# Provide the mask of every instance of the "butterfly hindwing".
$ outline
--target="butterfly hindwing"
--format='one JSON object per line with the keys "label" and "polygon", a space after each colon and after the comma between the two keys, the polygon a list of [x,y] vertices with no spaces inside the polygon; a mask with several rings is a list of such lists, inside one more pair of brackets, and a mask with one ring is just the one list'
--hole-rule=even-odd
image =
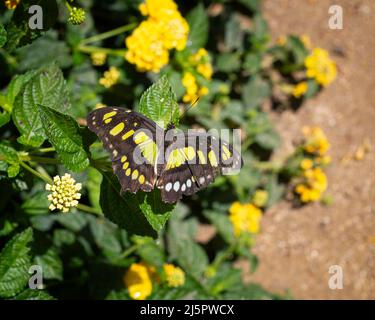
{"label": "butterfly hindwing", "polygon": [[229,172],[232,168],[242,167],[242,160],[239,154],[233,150],[231,145],[207,134],[189,132],[189,137],[175,135],[178,137],[166,148],[165,157],[165,164],[160,170],[160,176],[157,182],[157,187],[161,189],[163,202],[175,202],[182,198],[182,195],[190,195],[195,193],[204,188],[214,181],[216,176],[223,173],[224,171]]}
{"label": "butterfly hindwing", "polygon": [[140,189],[147,192],[151,191],[154,187],[156,176],[154,168],[155,156],[158,151],[158,147],[154,141],[155,134],[157,129],[156,123],[136,112],[121,108],[107,107],[94,110],[87,117],[88,128],[96,134],[103,143],[104,148],[111,154],[112,166],[114,171],[120,182],[123,191],[129,190],[134,193]]}

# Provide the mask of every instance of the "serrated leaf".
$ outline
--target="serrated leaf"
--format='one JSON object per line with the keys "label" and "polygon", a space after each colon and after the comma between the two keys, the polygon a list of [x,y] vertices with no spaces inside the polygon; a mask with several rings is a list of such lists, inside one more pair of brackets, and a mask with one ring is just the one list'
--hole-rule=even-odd
{"label": "serrated leaf", "polygon": [[49,141],[55,148],[59,158],[67,168],[73,171],[81,171],[88,167],[89,161],[88,153],[84,147],[83,140],[80,129],[77,123],[73,118],[45,106],[39,105],[39,113],[42,124]]}
{"label": "serrated leaf", "polygon": [[29,253],[30,249],[28,245],[34,236],[31,228],[29,228],[24,231],[14,236],[4,247],[0,254],[0,297],[4,297],[6,298],[14,296],[22,290],[27,284],[29,277],[28,271],[31,264]]}
{"label": "serrated leaf", "polygon": [[43,143],[46,137],[39,114],[37,106],[40,104],[60,111],[66,113],[70,106],[68,98],[69,97],[64,79],[61,71],[56,65],[52,64],[44,67],[38,70],[37,74],[32,77],[23,87],[15,99],[13,111],[13,120],[21,134],[17,141],[23,144],[38,148]]}
{"label": "serrated leaf", "polygon": [[5,161],[7,164],[7,172],[9,177],[14,177],[18,175],[20,168],[19,161],[20,163],[19,158],[16,150],[11,147],[4,144],[0,143],[0,162]]}
{"label": "serrated leaf", "polygon": [[163,76],[155,83],[145,91],[141,97],[139,105],[139,112],[143,114],[153,120],[157,123],[164,128],[170,123],[174,123],[177,127],[179,120],[179,110],[175,95],[172,89],[166,76]]}
{"label": "serrated leaf", "polygon": [[105,173],[101,186],[100,202],[103,213],[108,219],[117,224],[120,228],[124,228],[130,234],[146,235],[155,237],[167,221],[175,205],[166,204],[162,203],[159,189],[149,193],[141,192],[134,194],[127,192],[120,196],[120,186],[117,179],[113,174]]}
{"label": "serrated leaf", "polygon": [[209,21],[204,7],[202,3],[199,3],[196,7],[189,12],[186,18],[189,24],[190,29],[189,34],[189,47],[194,51],[200,48],[205,46],[208,38]]}
{"label": "serrated leaf", "polygon": [[35,256],[35,264],[41,266],[43,271],[43,278],[46,279],[53,279],[62,280],[63,278],[63,267],[62,262],[55,248],[51,247],[44,254]]}
{"label": "serrated leaf", "polygon": [[12,299],[17,300],[54,300],[55,298],[50,295],[50,294],[43,290],[27,289],[26,290],[22,292]]}

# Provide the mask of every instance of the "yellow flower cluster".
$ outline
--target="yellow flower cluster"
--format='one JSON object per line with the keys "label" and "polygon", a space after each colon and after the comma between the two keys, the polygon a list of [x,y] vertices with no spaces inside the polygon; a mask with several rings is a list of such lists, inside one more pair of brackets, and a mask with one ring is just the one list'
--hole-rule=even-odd
{"label": "yellow flower cluster", "polygon": [[159,72],[161,68],[169,62],[169,50],[173,49],[182,50],[186,47],[189,29],[189,25],[181,15],[174,1],[170,0],[147,0],[139,6],[141,14],[149,18],[140,24],[125,41],[128,50],[125,55],[126,60],[136,65],[138,70],[143,72],[148,71]]}
{"label": "yellow flower cluster", "polygon": [[304,171],[305,183],[298,184],[295,189],[296,193],[298,193],[302,202],[316,201],[320,200],[323,193],[327,187],[327,178],[325,174],[320,167],[315,168],[311,168]]}
{"label": "yellow flower cluster", "polygon": [[292,95],[297,99],[301,97],[306,93],[308,89],[308,85],[306,81],[302,81],[293,87]]}
{"label": "yellow flower cluster", "polygon": [[22,0],[5,0],[5,5],[7,9],[16,9],[16,8],[20,2]]}
{"label": "yellow flower cluster", "polygon": [[[159,280],[157,276],[155,268],[149,265],[144,262],[138,263],[133,263],[127,271],[124,277],[124,283],[128,290],[129,294],[132,299],[139,300],[143,300],[147,298],[152,292],[153,286],[153,280]],[[171,264],[164,264],[163,268],[165,275],[165,281],[169,287],[178,287],[184,285],[185,281],[185,275],[184,271],[180,268]]]}
{"label": "yellow flower cluster", "polygon": [[199,97],[206,95],[209,92],[207,87],[203,86],[199,87],[197,80],[191,72],[185,72],[182,79],[182,83],[185,88],[186,92],[183,97],[183,102],[187,103],[196,101]]}
{"label": "yellow flower cluster", "polygon": [[309,78],[314,78],[317,83],[323,86],[327,86],[336,78],[337,72],[336,64],[331,60],[327,51],[321,48],[314,48],[311,54],[305,59],[306,75]]}
{"label": "yellow flower cluster", "polygon": [[252,200],[253,203],[258,207],[263,207],[267,204],[269,196],[268,192],[264,190],[256,190],[254,194]]}
{"label": "yellow flower cluster", "polygon": [[326,155],[329,148],[329,143],[322,129],[318,127],[304,127],[302,130],[305,137],[305,141],[303,145],[303,149],[309,156],[301,160],[300,166],[303,171],[303,182],[298,184],[295,188],[295,192],[299,195],[302,202],[318,201],[327,187],[327,178],[320,166],[329,164],[331,160],[330,156]]}
{"label": "yellow flower cluster", "polygon": [[95,66],[101,66],[105,63],[107,56],[105,53],[101,52],[95,52],[91,54],[92,65],[93,64]]}
{"label": "yellow flower cluster", "polygon": [[46,184],[46,190],[51,192],[47,198],[51,203],[49,207],[51,211],[56,209],[60,210],[64,212],[68,212],[71,207],[75,207],[78,205],[78,201],[81,197],[81,194],[77,192],[82,188],[81,183],[76,183],[75,179],[72,178],[70,174],[66,173],[63,177],[55,176],[53,179],[53,184]]}
{"label": "yellow flower cluster", "polygon": [[198,73],[200,73],[205,79],[210,80],[212,76],[213,72],[212,64],[211,63],[211,59],[206,49],[202,48],[200,48],[197,52],[189,57],[189,61],[192,67],[195,67]]}
{"label": "yellow flower cluster", "polygon": [[318,127],[310,127],[304,126],[306,127],[303,127],[302,131],[305,137],[305,141],[303,147],[306,152],[320,156],[324,156],[329,149],[330,145],[328,140],[322,129]]}
{"label": "yellow flower cluster", "polygon": [[99,83],[105,87],[105,88],[109,88],[116,84],[118,81],[120,77],[120,73],[118,69],[117,68],[112,66],[113,67],[110,67],[108,71],[105,71],[103,77],[99,79]]}
{"label": "yellow flower cluster", "polygon": [[185,282],[185,275],[184,271],[180,268],[171,264],[164,264],[163,268],[166,277],[166,281],[169,287],[177,287],[182,286]]}
{"label": "yellow flower cluster", "polygon": [[124,283],[128,290],[129,294],[132,299],[139,300],[143,300],[147,298],[152,292],[152,277],[154,270],[149,266],[142,262],[140,263],[133,263],[127,271],[124,278]]}
{"label": "yellow flower cluster", "polygon": [[196,53],[192,54],[189,58],[189,71],[185,71],[183,75],[182,82],[186,92],[183,97],[183,102],[187,103],[196,101],[200,97],[208,94],[209,90],[206,86],[200,84],[196,78],[193,73],[195,72],[202,76],[204,79],[208,80],[212,79],[213,69],[211,62],[211,59],[206,49],[200,48]]}
{"label": "yellow flower cluster", "polygon": [[234,202],[231,206],[229,210],[230,215],[229,218],[233,226],[235,235],[238,236],[242,233],[248,232],[254,234],[259,232],[260,223],[261,215],[261,210],[252,204],[251,203],[243,204],[238,202]]}

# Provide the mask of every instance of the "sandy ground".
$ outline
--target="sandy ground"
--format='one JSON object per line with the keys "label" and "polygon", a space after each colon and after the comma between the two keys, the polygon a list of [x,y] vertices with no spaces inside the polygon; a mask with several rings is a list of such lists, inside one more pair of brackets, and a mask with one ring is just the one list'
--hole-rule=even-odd
{"label": "sandy ground", "polygon": [[[285,112],[280,115],[271,114],[277,128],[283,139],[283,146],[276,157],[280,157],[293,151],[293,141],[301,136],[301,128],[305,125],[315,125],[323,128],[331,143],[332,164],[327,171],[329,182],[328,194],[333,197],[333,204],[329,206],[314,204],[294,210],[288,202],[281,202],[266,213],[262,222],[262,231],[257,240],[255,251],[260,259],[260,265],[255,274],[246,276],[247,280],[260,283],[268,289],[277,292],[284,292],[289,289],[294,298],[309,299],[375,299],[375,293],[375,126],[375,0],[321,0],[317,1],[297,0],[264,0],[263,4],[265,16],[270,26],[273,38],[290,33],[310,35],[314,46],[326,48],[337,63],[339,71],[337,80],[317,97],[309,101],[297,112]],[[328,25],[328,9],[331,4],[341,5],[344,10],[344,30],[329,30]],[[330,265],[338,265],[342,267],[344,278],[343,290],[332,290],[328,288],[329,270]],[[372,150],[360,161],[343,159],[351,156],[367,138],[372,145]]]}

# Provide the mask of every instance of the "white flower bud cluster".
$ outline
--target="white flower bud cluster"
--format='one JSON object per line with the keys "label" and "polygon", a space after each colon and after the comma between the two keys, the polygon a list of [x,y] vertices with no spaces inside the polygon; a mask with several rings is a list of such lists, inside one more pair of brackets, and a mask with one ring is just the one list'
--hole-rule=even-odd
{"label": "white flower bud cluster", "polygon": [[81,194],[78,192],[82,187],[81,183],[76,183],[75,179],[72,178],[70,174],[66,173],[63,177],[55,176],[53,179],[53,184],[46,184],[46,190],[51,192],[47,198],[51,203],[49,207],[50,211],[57,209],[63,212],[68,212],[71,207],[75,207],[78,205],[78,201],[81,197]]}

